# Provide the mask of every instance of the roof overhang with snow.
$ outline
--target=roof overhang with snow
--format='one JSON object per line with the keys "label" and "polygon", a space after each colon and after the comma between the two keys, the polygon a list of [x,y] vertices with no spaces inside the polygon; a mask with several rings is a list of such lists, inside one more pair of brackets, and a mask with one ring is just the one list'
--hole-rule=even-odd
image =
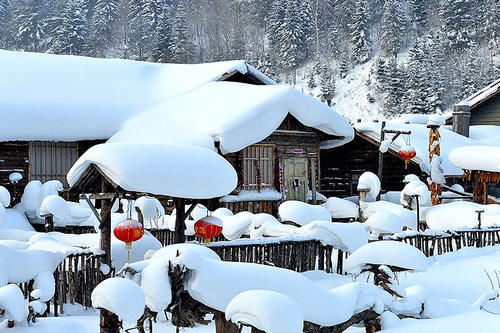
{"label": "roof overhang with snow", "polygon": [[459,105],[468,105],[471,111],[477,107],[492,98],[500,94],[500,78],[482,89],[465,99],[456,104]]}
{"label": "roof overhang with snow", "polygon": [[128,119],[157,105],[195,90],[207,83],[219,80],[246,80],[253,83],[272,85],[276,83],[244,61],[232,61],[191,65],[181,64],[160,64],[118,59],[100,59],[77,56],[54,55],[0,50],[0,108],[2,115],[0,126],[0,141],[27,141],[36,140],[59,141],[72,141],[102,139],[108,139],[118,131]]}

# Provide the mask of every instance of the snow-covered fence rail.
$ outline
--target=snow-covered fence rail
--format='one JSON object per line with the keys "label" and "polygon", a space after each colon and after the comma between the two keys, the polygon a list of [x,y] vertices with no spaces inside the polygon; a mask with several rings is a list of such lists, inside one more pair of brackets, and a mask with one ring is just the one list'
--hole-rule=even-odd
{"label": "snow-covered fence rail", "polygon": [[[69,225],[65,226],[56,226],[54,227],[54,231],[63,233],[68,234],[79,234],[96,233],[94,226],[72,226]],[[46,231],[45,226],[44,224],[36,223],[31,223],[36,232],[44,232]]]}
{"label": "snow-covered fence rail", "polygon": [[339,249],[335,249],[330,245],[323,245],[321,241],[312,239],[307,240],[286,240],[269,238],[264,240],[241,240],[229,242],[215,242],[208,245],[213,251],[217,253],[222,260],[227,261],[252,263],[265,264],[288,269],[298,272],[304,272],[310,270],[323,270],[330,273],[334,271],[342,275],[343,271],[343,262],[348,255]]}
{"label": "snow-covered fence rail", "polygon": [[[64,312],[63,305],[68,303],[73,304],[77,303],[87,307],[91,307],[91,292],[103,279],[103,275],[100,269],[100,255],[90,253],[71,254],[61,262],[54,273],[55,285],[55,292],[53,298],[47,302],[47,308],[46,315],[52,312],[55,317]],[[33,289],[33,280],[19,285],[26,299]]]}
{"label": "snow-covered fence rail", "polygon": [[386,239],[398,240],[409,244],[419,249],[427,256],[440,255],[444,253],[456,251],[464,247],[475,247],[480,248],[500,244],[500,231],[499,227],[494,229],[490,229],[474,230],[475,229],[457,231],[443,232],[433,232],[435,233],[424,232],[412,234],[400,234],[388,237]]}
{"label": "snow-covered fence rail", "polygon": [[277,217],[278,213],[278,207],[283,201],[279,200],[277,201],[246,201],[224,202],[221,203],[221,207],[227,208],[235,214],[240,212],[247,211],[251,212],[255,214],[260,213],[267,213]]}

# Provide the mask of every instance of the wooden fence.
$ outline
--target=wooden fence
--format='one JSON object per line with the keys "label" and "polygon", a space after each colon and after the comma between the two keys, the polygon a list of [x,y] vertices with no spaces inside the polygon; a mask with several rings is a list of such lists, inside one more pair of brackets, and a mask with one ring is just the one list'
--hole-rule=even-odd
{"label": "wooden fence", "polygon": [[270,214],[274,216],[278,216],[278,207],[283,202],[280,200],[276,201],[248,201],[226,202],[221,202],[219,206],[227,208],[235,214],[243,211],[247,211],[251,212],[255,214],[260,213],[266,213]]}
{"label": "wooden fence", "polygon": [[[62,313],[64,303],[77,303],[87,307],[91,307],[91,292],[103,279],[103,275],[100,270],[100,255],[96,255],[89,253],[70,255],[61,262],[54,273],[55,283],[55,292],[54,296],[47,304],[47,310],[45,315],[53,314],[55,317]],[[25,297],[28,298],[33,288],[33,280],[19,285]]]}
{"label": "wooden fence", "polygon": [[303,272],[311,270],[323,270],[329,273],[336,272],[342,275],[343,269],[343,262],[347,255],[342,251],[334,248],[330,245],[323,245],[319,240],[289,240],[285,241],[271,238],[264,241],[255,241],[245,240],[244,244],[238,244],[238,241],[228,242],[217,242],[209,244],[208,247],[218,254],[222,260],[227,261],[252,263],[265,264],[288,269],[298,272]]}
{"label": "wooden fence", "polygon": [[[55,232],[59,232],[67,234],[79,234],[96,233],[94,226],[65,226],[63,227],[59,226],[55,226],[54,229]],[[31,223],[36,232],[45,232],[45,225],[40,223]]]}
{"label": "wooden fence", "polygon": [[[159,240],[162,246],[166,246],[170,245],[175,244],[175,233],[168,229],[147,229],[155,238]],[[197,241],[195,242],[204,243],[204,240],[200,237],[196,235],[186,236],[186,242]],[[217,242],[227,240],[221,235],[212,240],[212,242]]]}
{"label": "wooden fence", "polygon": [[500,244],[500,229],[490,229],[454,231],[431,234],[424,232],[412,235],[399,235],[386,237],[383,239],[389,239],[401,241],[409,244],[419,249],[427,256],[441,255],[441,254],[458,250],[465,247],[475,247],[480,248]]}

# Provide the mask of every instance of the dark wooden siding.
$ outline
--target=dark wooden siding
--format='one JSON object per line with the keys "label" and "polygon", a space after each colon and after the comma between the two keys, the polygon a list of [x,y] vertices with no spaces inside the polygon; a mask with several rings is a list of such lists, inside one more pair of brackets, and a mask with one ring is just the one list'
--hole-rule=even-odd
{"label": "dark wooden siding", "polygon": [[500,125],[500,93],[482,104],[471,110],[471,114],[470,125]]}
{"label": "dark wooden siding", "polygon": [[[370,171],[377,174],[378,168],[378,146],[375,145],[356,135],[353,141],[343,146],[328,150],[321,151],[321,193],[328,197],[343,197],[356,195],[357,178],[365,171]],[[400,190],[404,187],[402,181],[405,175],[412,173],[422,178],[423,174],[419,166],[412,162],[410,162],[406,171],[403,160],[388,152],[384,154],[384,162],[382,188],[386,191],[396,190]]]}
{"label": "dark wooden siding", "polygon": [[28,181],[29,173],[29,143],[16,141],[17,142],[0,142],[0,186],[6,187],[13,197],[14,191],[14,187],[9,180],[9,175],[14,172],[18,172],[22,174],[23,178],[17,186],[16,197],[18,198],[13,198],[12,202],[17,202],[24,188]]}

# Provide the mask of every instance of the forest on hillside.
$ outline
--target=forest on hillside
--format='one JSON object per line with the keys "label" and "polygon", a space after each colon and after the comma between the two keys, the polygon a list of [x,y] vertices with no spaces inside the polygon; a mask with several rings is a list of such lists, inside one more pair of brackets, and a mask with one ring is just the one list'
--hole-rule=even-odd
{"label": "forest on hillside", "polygon": [[297,81],[297,70],[306,71],[308,89],[320,91],[319,96],[326,101],[332,100],[337,82],[358,66],[371,61],[370,77],[373,81],[369,99],[376,99],[383,107],[383,113],[390,115],[406,112],[415,113],[427,113],[444,109],[492,81],[500,77],[500,0],[0,0],[0,48],[6,49],[99,57],[115,57],[155,62],[194,63],[244,58],[275,80],[294,85]]}

